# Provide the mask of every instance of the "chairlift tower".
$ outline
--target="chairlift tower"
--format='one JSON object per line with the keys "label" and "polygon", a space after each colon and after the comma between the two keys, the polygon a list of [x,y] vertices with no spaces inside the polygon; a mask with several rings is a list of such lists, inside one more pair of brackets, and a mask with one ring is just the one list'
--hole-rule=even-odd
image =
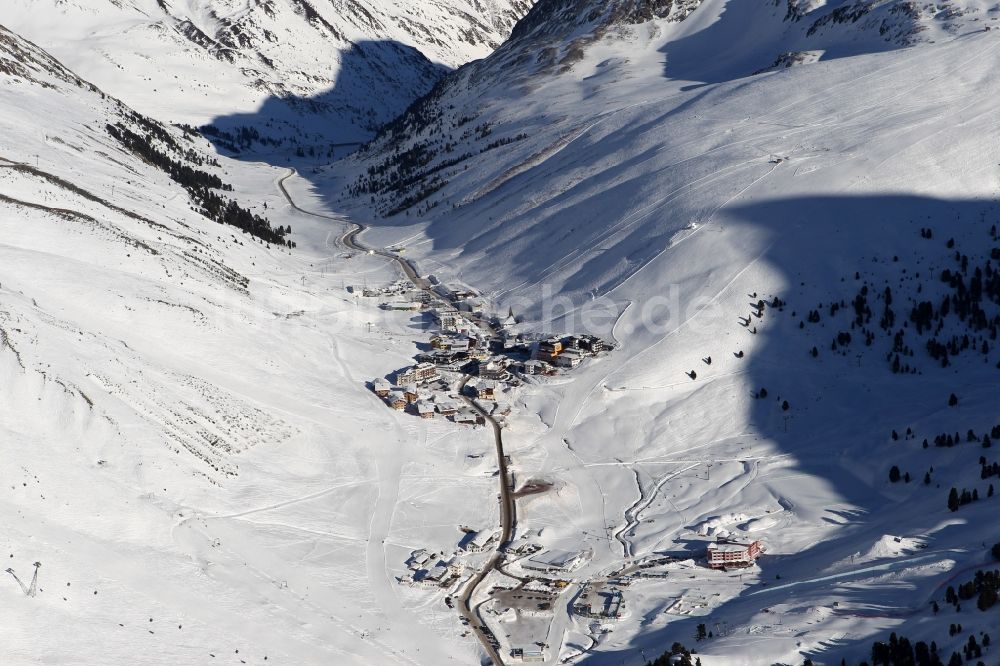
{"label": "chairlift tower", "polygon": [[41,566],[40,562],[37,561],[33,563],[34,568],[34,572],[33,576],[32,581],[27,594],[31,597],[35,597],[37,592],[37,585],[38,571]]}

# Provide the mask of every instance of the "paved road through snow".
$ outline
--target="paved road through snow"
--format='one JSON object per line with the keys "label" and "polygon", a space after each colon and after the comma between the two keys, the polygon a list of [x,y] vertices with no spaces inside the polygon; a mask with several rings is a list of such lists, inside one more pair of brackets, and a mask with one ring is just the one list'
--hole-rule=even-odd
{"label": "paved road through snow", "polygon": [[[503,666],[503,659],[484,630],[485,625],[478,613],[472,606],[472,597],[479,585],[492,571],[497,569],[503,554],[503,549],[512,537],[515,514],[514,498],[510,488],[506,459],[503,447],[501,427],[498,422],[470,398],[465,396],[464,387],[469,378],[465,376],[458,386],[460,394],[469,405],[483,416],[493,428],[499,469],[501,512],[501,533],[497,549],[481,570],[468,581],[459,597],[459,610],[482,645],[494,665]],[[382,256],[396,263],[402,271],[417,287],[426,292],[435,300],[440,300],[428,281],[420,276],[409,261],[384,249],[369,248],[357,242],[357,236],[364,230],[363,226],[344,217],[312,212],[299,207],[290,196],[284,185],[285,181],[297,173],[293,168],[277,182],[278,188],[291,207],[304,214],[331,220],[350,225],[350,229],[341,238],[341,242],[345,247],[361,252],[368,252]]]}

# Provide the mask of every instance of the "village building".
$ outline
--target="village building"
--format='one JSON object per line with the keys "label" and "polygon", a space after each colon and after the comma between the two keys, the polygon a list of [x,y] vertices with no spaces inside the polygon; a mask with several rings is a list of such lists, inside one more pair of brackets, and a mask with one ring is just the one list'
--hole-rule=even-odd
{"label": "village building", "polygon": [[459,311],[475,315],[482,314],[486,306],[486,305],[481,299],[475,298],[469,298],[456,302],[456,307]]}
{"label": "village building", "polygon": [[428,570],[425,575],[421,578],[420,582],[431,584],[441,584],[449,575],[449,568],[446,562],[440,561],[434,565],[435,566]]}
{"label": "village building", "polygon": [[464,319],[459,315],[457,309],[450,307],[440,306],[432,309],[432,315],[435,321],[441,330],[448,332],[457,332],[464,323]]}
{"label": "village building", "polygon": [[457,412],[457,407],[456,403],[450,400],[441,400],[436,402],[436,408],[439,414],[445,417],[454,416]]}
{"label": "village building", "polygon": [[425,549],[421,548],[412,552],[409,562],[410,568],[415,568],[423,565],[429,561],[431,554]]}
{"label": "village building", "polygon": [[477,425],[477,415],[470,412],[462,412],[460,413],[456,413],[453,417],[453,421],[458,424],[467,425]]}
{"label": "village building", "polygon": [[497,387],[497,383],[493,380],[482,380],[475,386],[476,397],[483,400],[494,400],[495,398]]}
{"label": "village building", "polygon": [[573,609],[577,614],[594,619],[605,621],[616,621],[622,619],[624,607],[624,597],[622,591],[614,588],[607,591],[595,591],[588,588]]}
{"label": "village building", "polygon": [[374,385],[373,389],[376,395],[383,398],[387,398],[392,389],[391,383],[387,380],[383,378],[379,378],[374,381]]}
{"label": "village building", "polygon": [[508,332],[515,328],[518,322],[513,313],[512,308],[509,308],[507,316],[503,318],[498,318],[494,321],[499,329],[504,332]]}
{"label": "village building", "polygon": [[477,553],[483,551],[490,539],[481,532],[472,531],[465,534],[458,544],[459,548],[469,553]]}
{"label": "village building", "polygon": [[747,567],[753,565],[763,550],[763,544],[759,540],[748,542],[721,539],[708,545],[707,550],[708,567],[715,569],[724,569],[732,567]]}
{"label": "village building", "polygon": [[416,364],[416,366],[396,374],[396,384],[401,385],[416,384],[438,378],[438,371],[435,365],[425,362]]}
{"label": "village building", "polygon": [[544,663],[545,659],[542,649],[536,646],[530,646],[532,647],[516,648],[511,648],[511,656],[516,658],[519,657],[522,662],[533,663]]}
{"label": "village building", "polygon": [[404,410],[408,403],[404,393],[400,391],[394,391],[389,398],[389,403],[392,408],[398,410]]}
{"label": "village building", "polygon": [[439,335],[431,338],[430,344],[433,349],[438,350],[467,352],[471,349],[476,346],[477,341],[467,336],[447,336]]}
{"label": "village building", "polygon": [[392,311],[420,311],[423,307],[423,303],[416,301],[394,301],[392,302],[386,302],[379,305],[381,309]]}
{"label": "village building", "polygon": [[488,380],[499,380],[507,378],[509,374],[507,366],[506,360],[496,359],[492,358],[485,362],[479,362],[477,368],[477,373],[480,378]]}
{"label": "village building", "polygon": [[596,354],[605,350],[606,346],[604,340],[598,337],[589,335],[583,335],[578,340],[578,344],[579,348],[592,354]]}
{"label": "village building", "polygon": [[404,389],[404,395],[408,403],[411,404],[416,403],[420,397],[416,384],[408,384]]}
{"label": "village building", "polygon": [[523,363],[522,368],[523,373],[527,375],[538,375],[545,374],[549,368],[549,364],[539,360],[530,360]]}
{"label": "village building", "polygon": [[419,362],[431,364],[438,366],[448,366],[463,363],[468,360],[469,356],[468,352],[443,349],[436,349],[429,352],[424,352],[417,355],[416,357]]}
{"label": "village building", "polygon": [[545,340],[540,341],[538,345],[537,358],[544,361],[553,362],[563,350],[563,342],[558,338],[553,337]]}
{"label": "village building", "polygon": [[568,572],[577,569],[586,559],[583,553],[557,550],[547,551],[535,555],[522,562],[522,567],[529,569],[546,572]]}
{"label": "village building", "polygon": [[554,359],[554,363],[557,367],[570,368],[574,368],[578,366],[585,357],[585,353],[578,349],[570,348],[562,352]]}
{"label": "village building", "polygon": [[489,360],[493,354],[484,346],[473,349],[469,352],[469,358],[477,362],[484,362]]}
{"label": "village building", "polygon": [[417,411],[420,417],[424,419],[431,419],[435,418],[435,407],[433,404],[426,401],[421,401],[417,403]]}

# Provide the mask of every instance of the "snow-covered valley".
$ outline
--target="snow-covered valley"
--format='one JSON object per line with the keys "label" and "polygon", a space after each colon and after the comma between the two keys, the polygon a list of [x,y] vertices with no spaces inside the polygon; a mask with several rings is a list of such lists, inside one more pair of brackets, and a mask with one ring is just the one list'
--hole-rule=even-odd
{"label": "snow-covered valley", "polygon": [[[223,195],[288,232],[294,248],[245,234],[198,211],[191,190],[118,141],[107,125],[159,137],[158,125],[122,104],[110,79],[92,87],[10,32],[0,33],[0,421],[8,566],[27,584],[38,561],[38,593],[27,597],[10,577],[0,618],[5,663],[479,663],[487,656],[454,601],[500,545],[500,563],[472,590],[472,611],[496,638],[504,664],[538,644],[545,663],[644,664],[680,640],[705,664],[860,664],[892,632],[935,645],[943,660],[998,626],[996,613],[964,595],[957,611],[946,592],[997,566],[988,551],[1000,538],[992,497],[1000,309],[997,98],[995,7],[971,1],[947,20],[921,14],[915,31],[848,30],[806,2],[752,11],[731,2],[707,0],[587,36],[566,67],[523,65],[514,43],[451,76],[429,100],[357,155],[318,169],[296,160],[299,171],[215,155],[206,139],[172,126],[162,128],[201,170],[234,187]],[[358,237],[365,247],[390,248],[436,282],[478,290],[494,315],[514,311],[523,333],[592,333],[615,346],[570,370],[509,383],[503,435],[517,511],[511,543],[460,550],[463,531],[495,534],[502,525],[492,430],[389,410],[367,384],[410,366],[434,334],[425,314],[382,308],[355,288],[396,281],[399,266],[344,239],[354,220],[368,226]],[[719,537],[764,543],[764,554],[750,568],[712,570],[705,549]],[[449,588],[404,584],[420,550],[455,559],[459,577]],[[382,191],[358,191],[358,184],[402,166],[410,148],[446,137],[451,145]],[[703,51],[744,24],[761,38],[753,56],[733,38],[733,56],[710,61]],[[777,31],[794,5],[826,43]],[[821,55],[750,76],[776,59],[772,44]],[[971,494],[949,508],[949,489]],[[531,39],[565,39],[539,27]],[[524,25],[545,25],[540,9]],[[495,84],[505,69],[517,84]]]}

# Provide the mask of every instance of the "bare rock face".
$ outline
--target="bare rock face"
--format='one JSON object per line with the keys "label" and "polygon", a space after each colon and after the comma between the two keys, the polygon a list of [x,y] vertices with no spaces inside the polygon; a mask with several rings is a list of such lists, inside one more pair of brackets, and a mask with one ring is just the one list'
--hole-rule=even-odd
{"label": "bare rock face", "polygon": [[613,26],[637,24],[654,19],[673,18],[680,21],[700,4],[700,0],[612,0],[608,2],[596,3],[591,0],[540,0],[525,17],[515,27],[511,36],[512,41],[533,37],[563,33],[582,26],[590,26],[596,30]]}

